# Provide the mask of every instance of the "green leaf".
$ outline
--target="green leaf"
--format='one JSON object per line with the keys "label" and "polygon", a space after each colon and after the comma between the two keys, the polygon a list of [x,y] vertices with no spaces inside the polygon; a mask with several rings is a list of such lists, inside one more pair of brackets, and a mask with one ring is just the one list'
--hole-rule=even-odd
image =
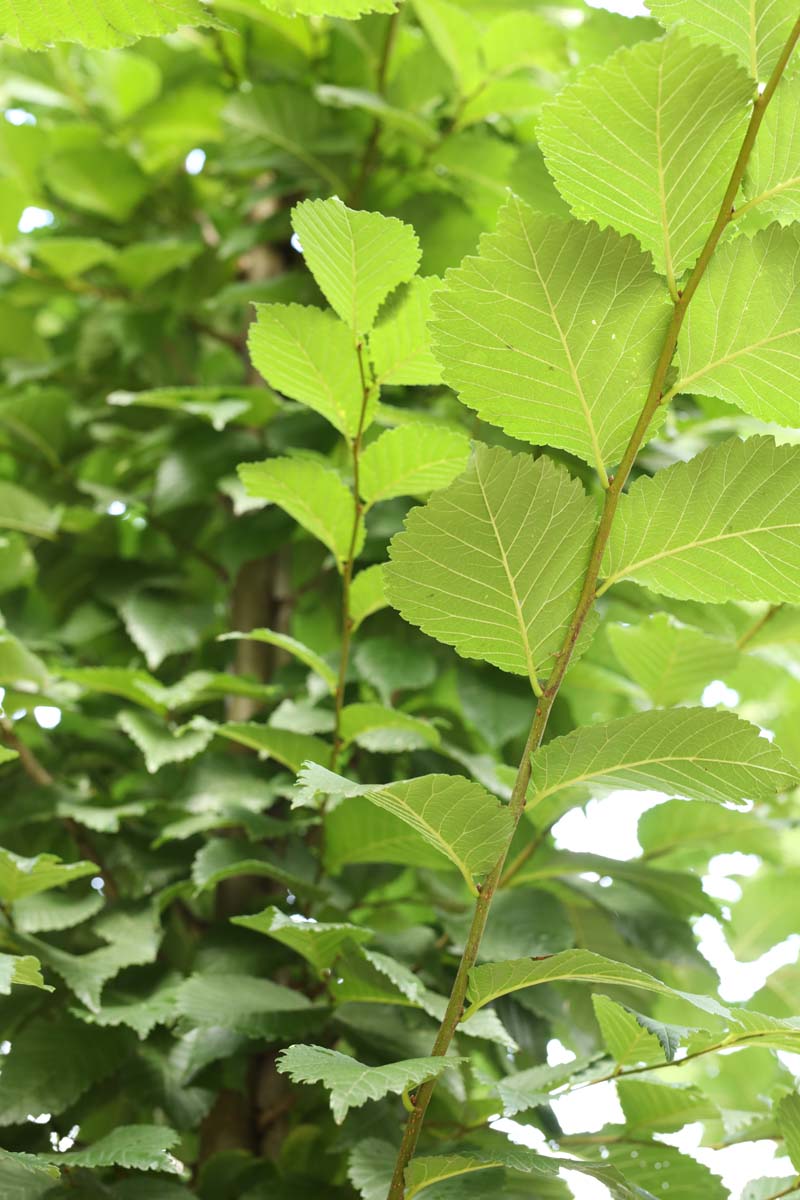
{"label": "green leaf", "polygon": [[673,1060],[681,1041],[682,1030],[641,1015],[601,994],[592,997],[595,1014],[606,1046],[618,1067],[625,1067],[659,1063]]}
{"label": "green leaf", "polygon": [[[356,435],[361,418],[363,391],[356,353],[347,327],[331,312],[297,304],[257,304],[257,319],[249,328],[248,343],[253,364],[270,386],[318,412],[340,432],[351,438]],[[375,402],[374,396],[365,416],[365,426],[371,420]]]}
{"label": "green leaf", "polygon": [[109,667],[86,667],[82,668],[60,667],[58,673],[59,677],[72,681],[87,691],[115,695],[143,706],[160,715],[165,715],[167,710],[163,697],[165,690],[156,678],[143,670]]}
{"label": "green leaf", "polygon": [[160,409],[179,414],[185,414],[207,421],[219,433],[233,422],[257,426],[265,425],[282,409],[280,398],[268,388],[243,385],[226,386],[183,386],[153,388],[141,391],[115,390],[108,395],[106,403],[118,407],[136,406]]}
{"label": "green leaf", "polygon": [[800,364],[800,231],[795,227],[781,228],[775,224],[752,238],[740,237],[719,247],[694,297],[678,341],[679,377],[671,392],[696,392],[714,396],[733,404],[761,420],[792,426],[800,424],[800,405],[792,382]]}
{"label": "green leaf", "polygon": [[431,636],[454,647],[464,657],[482,659],[512,673],[527,675],[536,691],[539,677],[548,675],[577,602],[593,533],[594,504],[565,470],[544,456],[537,459],[479,445],[467,472],[423,507],[411,510],[404,531],[392,540],[386,575],[387,596],[404,618]]}
{"label": "green leaf", "polygon": [[119,611],[129,636],[144,656],[150,670],[156,670],[167,657],[195,649],[201,643],[202,633],[209,623],[209,612],[204,606],[189,606],[176,599],[163,599],[145,591],[137,591],[120,602]]}
{"label": "green leaf", "polygon": [[127,222],[148,191],[147,179],[135,160],[122,148],[89,145],[85,147],[77,146],[48,160],[45,173],[48,185],[61,201],[77,209],[102,216],[118,224]]}
{"label": "green leaf", "polygon": [[386,431],[366,448],[360,459],[359,482],[361,494],[370,506],[380,501],[399,496],[418,496],[446,487],[465,469],[470,451],[468,439],[460,432],[417,424],[410,424]]}
{"label": "green leaf", "polygon": [[621,503],[604,558],[602,592],[625,577],[665,595],[707,602],[735,600],[800,600],[800,515],[797,498],[800,493],[800,447],[778,445],[769,437],[755,437],[743,442],[734,439],[709,448],[687,463],[676,463],[651,478],[644,476],[637,480]]}
{"label": "green leaf", "polygon": [[[355,519],[355,503],[352,494],[335,471],[328,469],[311,460],[288,458],[271,459],[260,463],[244,463],[238,469],[239,475],[249,495],[278,504],[296,521],[331,550],[340,570],[349,553]],[[360,551],[364,538],[363,525],[360,525],[353,552]]]}
{"label": "green leaf", "polygon": [[688,707],[639,713],[603,724],[582,727],[550,742],[532,756],[532,775],[528,811],[538,823],[550,823],[559,814],[589,794],[615,789],[658,790],[674,796],[723,804],[765,798],[796,785],[796,773],[757,728],[730,712]]}
{"label": "green leaf", "polygon": [[506,844],[511,832],[511,821],[508,810],[480,785],[457,776],[428,775],[415,779],[396,783],[366,792],[366,798],[412,827],[429,844],[455,864],[473,893],[477,894],[477,880],[489,872]]}
{"label": "green leaf", "polygon": [[48,505],[28,491],[3,479],[0,483],[0,528],[16,530],[43,538],[52,538],[58,528],[61,518],[61,509],[57,506]]}
{"label": "green leaf", "polygon": [[344,745],[354,743],[367,750],[377,753],[396,753],[429,747],[437,747],[440,743],[440,737],[436,728],[428,722],[414,717],[407,713],[372,703],[346,705],[341,713],[340,732]]}
{"label": "green leaf", "polygon": [[739,961],[750,961],[756,959],[796,931],[800,904],[797,888],[800,883],[800,870],[793,866],[788,865],[772,869],[764,868],[755,875],[741,882],[742,895],[735,905],[731,905],[731,921],[726,927],[727,941]]}
{"label": "green leaf", "polygon": [[106,1027],[126,1026],[134,1030],[141,1040],[145,1040],[156,1026],[171,1024],[175,1019],[178,988],[183,978],[176,972],[170,972],[153,983],[151,976],[108,989],[104,993],[102,1005],[95,1010],[81,1009],[71,1009],[73,1014],[86,1023]]}
{"label": "green leaf", "polygon": [[34,692],[45,689],[50,682],[50,676],[45,663],[19,640],[5,629],[0,628],[0,684],[17,688],[25,692]]}
{"label": "green leaf", "polygon": [[154,774],[167,764],[186,761],[195,757],[207,747],[214,733],[213,727],[206,728],[190,724],[179,726],[171,726],[159,721],[149,714],[133,710],[126,710],[118,714],[117,723],[138,747],[144,756],[148,772]]}
{"label": "green leaf", "polygon": [[754,222],[762,226],[775,218],[785,224],[800,219],[800,124],[797,120],[797,113],[800,106],[800,75],[782,79],[766,111],[747,165],[742,187],[745,203],[737,206],[734,217],[737,222],[745,217],[744,228],[749,229]]}
{"label": "green leaf", "polygon": [[785,1149],[795,1169],[800,1173],[800,1096],[796,1093],[790,1093],[782,1098],[777,1105],[776,1112],[779,1129],[783,1137]]}
{"label": "green leaf", "polygon": [[27,896],[15,902],[14,909],[14,927],[24,933],[52,932],[58,930],[71,928],[96,914],[104,905],[104,899],[96,890],[90,889],[82,894],[76,894],[72,892],[41,892]]}
{"label": "green leaf", "polygon": [[358,573],[352,581],[350,593],[350,614],[353,625],[353,631],[357,630],[367,617],[387,606],[388,600],[385,593],[384,576],[384,569],[381,563],[366,568]]}
{"label": "green leaf", "polygon": [[287,916],[273,905],[256,914],[231,918],[233,923],[267,935],[288,946],[307,960],[319,972],[330,967],[348,944],[366,942],[374,936],[371,930],[345,923],[326,923],[301,917],[297,914]]}
{"label": "green leaf", "polygon": [[41,1164],[31,1155],[0,1151],[0,1188],[6,1200],[42,1200],[52,1192],[59,1173],[56,1167]]}
{"label": "green leaf", "polygon": [[612,986],[633,987],[665,995],[678,996],[707,1012],[726,1019],[731,1015],[724,1007],[712,998],[677,991],[642,970],[583,949],[573,949],[540,959],[523,958],[504,962],[481,965],[472,969],[469,976],[468,997],[469,1006],[464,1015],[464,1020],[498,997],[523,988],[560,981],[572,981]]}
{"label": "green leaf", "polygon": [[708,804],[702,801],[690,802],[674,800],[650,809],[642,815],[638,823],[637,836],[646,859],[668,860],[669,865],[699,867],[702,873],[711,856],[733,851],[745,844],[750,852],[772,860],[779,854],[779,835],[777,830],[754,814]]}
{"label": "green leaf", "polygon": [[341,1124],[349,1109],[359,1107],[369,1100],[380,1099],[390,1093],[399,1094],[429,1079],[437,1077],[444,1071],[460,1064],[464,1060],[454,1057],[415,1058],[387,1064],[381,1067],[369,1067],[355,1059],[331,1049],[310,1045],[294,1045],[283,1051],[277,1062],[278,1070],[289,1075],[293,1082],[313,1083],[320,1082],[330,1091],[330,1102],[335,1121]]}
{"label": "green leaf", "polygon": [[441,379],[441,368],[432,351],[428,324],[432,315],[432,296],[442,285],[442,281],[434,276],[416,277],[393,295],[382,310],[369,339],[369,349],[378,387],[385,384],[414,386],[437,384]]}
{"label": "green leaf", "polygon": [[443,366],[445,382],[457,390],[462,401],[508,434],[536,445],[544,443],[570,451],[596,467],[601,475],[621,457],[640,412],[660,349],[668,316],[667,295],[646,257],[631,239],[622,239],[615,233],[537,213],[514,196],[500,212],[497,233],[482,237],[479,256],[466,259],[459,269],[447,273],[445,289],[434,294],[432,329],[436,354]]}
{"label": "green leaf", "polygon": [[[396,815],[378,808],[362,795],[350,795],[325,814],[325,854],[326,870],[335,875],[342,866],[351,863],[394,863],[413,866],[420,869],[443,870],[448,864],[437,846]],[[355,785],[361,793],[370,789]]]}
{"label": "green leaf", "polygon": [[51,1161],[66,1168],[77,1167],[97,1168],[114,1166],[143,1171],[157,1170],[175,1173],[181,1169],[169,1152],[180,1141],[178,1133],[163,1126],[142,1124],[120,1126],[85,1150],[63,1152],[52,1156]]}
{"label": "green leaf", "polygon": [[74,278],[100,264],[112,261],[116,252],[114,247],[98,238],[78,237],[51,237],[37,243],[33,251],[37,259],[43,262],[58,276],[65,279]]}
{"label": "green leaf", "polygon": [[41,974],[41,964],[34,956],[23,956],[0,953],[0,994],[9,995],[13,985],[31,986],[47,991],[54,990],[45,984]]}
{"label": "green leaf", "polygon": [[15,1034],[9,1053],[3,1058],[3,1087],[0,1099],[0,1121],[5,1125],[26,1123],[29,1114],[50,1113],[56,1115],[66,1110],[92,1086],[122,1068],[129,1046],[126,1036],[119,1031],[90,1028],[71,1018],[58,1016],[54,1019],[36,1017]]}
{"label": "green leaf", "polygon": [[622,49],[606,63],[585,72],[544,109],[540,141],[557,186],[576,216],[635,235],[644,249],[651,251],[657,269],[666,274],[674,295],[678,278],[696,260],[719,209],[745,129],[753,86],[744,70],[711,46],[696,46],[674,33],[662,39]]}
{"label": "green leaf", "polygon": [[39,50],[55,41],[77,42],[87,47],[106,48],[127,45],[141,37],[173,33],[183,26],[219,26],[219,22],[205,5],[197,0],[170,0],[168,5],[152,0],[136,0],[131,4],[123,4],[116,0],[97,0],[76,6],[65,0],[48,0],[47,10],[29,0],[20,3],[3,0],[0,4],[0,33],[28,49]]}
{"label": "green leaf", "polygon": [[320,739],[313,736],[270,727],[253,722],[229,722],[215,728],[216,734],[258,751],[260,757],[274,759],[296,774],[299,770],[305,759],[317,760],[330,758],[330,747]]}
{"label": "green leaf", "polygon": [[302,1036],[319,1024],[326,1010],[314,1004],[302,993],[255,976],[227,972],[221,975],[196,974],[187,979],[178,990],[177,1012],[203,1028],[223,1027],[247,1037],[272,1041],[295,1036]]}
{"label": "green leaf", "polygon": [[686,1124],[720,1116],[717,1107],[697,1086],[657,1082],[650,1079],[619,1079],[617,1083],[617,1091],[626,1122],[626,1131],[636,1136],[648,1136],[654,1132],[668,1133],[675,1132]]}
{"label": "green leaf", "polygon": [[650,1145],[643,1141],[637,1146],[638,1154],[632,1158],[629,1147],[609,1146],[607,1163],[624,1174],[632,1189],[632,1196],[660,1196],[663,1189],[663,1181],[668,1180],[671,1200],[696,1200],[701,1196],[706,1200],[729,1200],[730,1192],[721,1179],[702,1163],[670,1146],[657,1142]]}
{"label": "green leaf", "polygon": [[291,17],[298,15],[317,16],[329,16],[341,19],[354,20],[366,13],[393,13],[396,9],[398,0],[260,0],[266,8]]}
{"label": "green leaf", "polygon": [[350,209],[336,197],[323,200],[307,200],[295,206],[292,213],[292,224],[301,244],[306,263],[332,307],[358,338],[372,329],[380,305],[399,284],[407,282],[415,274],[420,258],[419,244],[412,228],[398,219],[378,213]]}
{"label": "green leaf", "polygon": [[[578,1082],[586,1075],[591,1078],[591,1069],[599,1057],[595,1056],[572,1060],[568,1063],[554,1066],[541,1065],[507,1075],[496,1082],[495,1089],[502,1102],[504,1116],[513,1118],[519,1113],[548,1103],[552,1095],[569,1082]],[[603,1074],[607,1073],[601,1065],[600,1070]]]}
{"label": "green leaf", "polygon": [[20,899],[53,888],[60,887],[67,883],[91,874],[97,874],[99,870],[96,864],[86,861],[63,863],[57,856],[50,854],[40,854],[32,858],[24,858],[8,850],[0,849],[0,900],[5,904],[11,904]]}
{"label": "green leaf", "polygon": [[286,868],[267,851],[250,843],[226,837],[208,839],[197,852],[191,867],[192,880],[198,892],[208,891],[225,879],[249,876],[273,879],[290,890],[305,895],[320,892],[310,880],[306,880]]}
{"label": "green leaf", "polygon": [[259,628],[244,632],[232,632],[220,636],[217,640],[221,641],[234,640],[252,640],[275,646],[289,653],[318,675],[328,686],[332,694],[336,689],[336,674],[320,655],[301,642],[286,634],[265,628]]}
{"label": "green leaf", "polygon": [[155,961],[161,939],[161,932],[156,913],[150,905],[110,910],[94,922],[94,931],[107,945],[83,954],[71,954],[39,939],[29,938],[25,939],[45,964],[60,975],[80,1001],[94,1012],[100,1008],[100,998],[106,983],[127,967],[147,965]]}
{"label": "green leaf", "polygon": [[645,690],[654,704],[665,707],[684,702],[698,702],[710,680],[726,678],[737,666],[739,657],[735,646],[691,628],[679,625],[666,614],[656,614],[637,626],[609,625],[607,635],[616,656],[628,676]]}
{"label": "green leaf", "polygon": [[719,45],[726,53],[736,56],[755,81],[766,82],[785,44],[797,15],[793,0],[725,0],[724,6],[717,0],[651,0],[649,7],[653,15],[668,28],[677,23],[694,41]]}

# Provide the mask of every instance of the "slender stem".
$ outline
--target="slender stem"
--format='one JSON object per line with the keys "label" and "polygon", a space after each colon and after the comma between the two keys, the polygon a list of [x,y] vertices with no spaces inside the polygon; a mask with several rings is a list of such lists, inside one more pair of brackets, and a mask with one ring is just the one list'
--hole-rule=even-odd
{"label": "slender stem", "polygon": [[367,409],[371,393],[371,383],[367,376],[364,341],[361,337],[356,341],[356,348],[362,392],[361,405],[357,430],[350,443],[353,480],[354,514],[352,530],[347,554],[342,571],[342,630],[340,658],[335,698],[335,710],[331,766],[335,765],[341,746],[341,717],[343,706],[353,627],[350,602],[352,581],[357,542],[364,514],[364,506],[360,493],[360,462],[361,446]]}
{"label": "slender stem", "polygon": [[[560,688],[585,621],[594,603],[603,556],[623,489],[654,416],[662,402],[665,382],[687,309],[703,277],[717,245],[730,220],[731,212],[761,121],[800,34],[799,18],[764,90],[754,103],[753,111],[717,217],[695,265],[676,302],[642,411],[617,471],[604,495],[604,504],[578,602],[557,659],[537,706],[510,800],[511,831],[506,844],[482,888],[475,907],[472,922],[446,1010],[432,1050],[434,1056],[446,1054],[462,1014],[469,973],[475,962],[495,891],[502,876],[506,858],[524,808],[531,771],[531,756],[541,743],[554,701]],[[429,1080],[415,1093],[414,1110],[406,1124],[387,1200],[403,1200],[405,1169],[414,1154],[436,1080]]]}
{"label": "slender stem", "polygon": [[[351,190],[349,201],[355,207],[359,207],[365,186],[373,168],[382,125],[381,117],[377,116],[374,121],[363,154],[357,178]],[[376,94],[383,99],[385,91],[389,64],[396,40],[400,22],[401,7],[399,4],[397,9],[392,13],[387,24],[386,34],[376,72]]]}
{"label": "slender stem", "polygon": [[775,616],[783,607],[783,603],[777,603],[770,606],[764,614],[741,635],[737,642],[737,648],[740,650],[744,649],[756,636]]}

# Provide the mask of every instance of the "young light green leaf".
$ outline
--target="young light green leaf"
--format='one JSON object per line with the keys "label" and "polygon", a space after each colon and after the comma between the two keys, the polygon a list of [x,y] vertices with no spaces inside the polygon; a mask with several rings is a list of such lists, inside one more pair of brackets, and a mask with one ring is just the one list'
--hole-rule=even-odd
{"label": "young light green leaf", "polygon": [[786,1151],[795,1169],[800,1173],[800,1096],[795,1092],[785,1095],[779,1102],[776,1109],[778,1126],[783,1137]]}
{"label": "young light green leaf", "polygon": [[800,404],[794,384],[800,365],[800,230],[795,226],[784,228],[774,224],[751,239],[739,237],[719,248],[701,282],[690,308],[678,341],[678,380],[671,391],[712,395],[733,404],[761,420],[789,426],[800,425]]}
{"label": "young light green leaf", "polygon": [[[343,434],[349,437],[355,436],[360,422],[363,392],[356,353],[347,327],[330,311],[295,304],[257,304],[257,319],[249,328],[248,343],[253,364],[270,386],[287,396],[308,406],[321,415]],[[372,415],[369,411],[364,425],[368,425]],[[369,409],[374,409],[374,396]]]}
{"label": "young light green leaf", "polygon": [[114,667],[87,667],[79,668],[61,667],[58,673],[60,677],[76,683],[87,691],[115,695],[138,704],[162,716],[166,714],[167,709],[163,699],[164,688],[156,678],[143,670]]}
{"label": "young light green leaf", "polygon": [[24,933],[34,934],[72,928],[93,916],[104,906],[104,898],[94,889],[89,888],[82,894],[71,889],[67,891],[46,891],[27,896],[15,902],[14,911],[14,927]]}
{"label": "young light green leaf", "polygon": [[477,894],[477,880],[490,870],[511,833],[511,822],[508,810],[480,785],[457,776],[429,775],[399,782],[365,793],[367,799],[408,824],[427,842],[456,865],[473,893]]}
{"label": "young light green leaf", "polygon": [[329,968],[348,944],[366,942],[374,936],[371,930],[348,923],[326,923],[302,918],[297,914],[287,916],[273,905],[256,914],[231,918],[233,923],[269,936],[289,947],[308,961],[319,972]]}
{"label": "young light green leaf", "polygon": [[734,220],[738,222],[745,218],[744,229],[748,229],[754,224],[765,225],[775,218],[784,224],[800,219],[800,86],[800,76],[794,75],[782,79],[765,114],[749,160],[743,183],[744,204],[740,204],[735,211]]}
{"label": "young light green leaf", "polygon": [[153,774],[169,763],[184,762],[195,757],[205,749],[214,734],[213,726],[205,727],[188,724],[181,726],[171,726],[145,712],[127,710],[118,714],[117,723],[138,747],[144,756],[148,772]]}
{"label": "young light green leaf", "polygon": [[437,384],[441,379],[441,368],[431,349],[431,336],[428,326],[432,313],[432,299],[434,292],[442,287],[441,279],[432,276],[413,278],[409,284],[396,292],[386,304],[370,336],[369,349],[378,387],[384,384],[417,386]]}
{"label": "young light green leaf", "polygon": [[552,665],[576,604],[594,530],[594,505],[576,481],[546,457],[534,458],[480,445],[466,472],[425,506],[411,510],[404,531],[392,540],[386,575],[387,596],[404,618],[438,640],[455,647],[463,657],[483,659],[504,670],[528,676],[535,691]]}
{"label": "young light green leaf", "polygon": [[358,339],[371,329],[380,306],[389,294],[401,283],[407,282],[415,274],[420,258],[419,244],[413,229],[402,221],[379,213],[350,209],[335,196],[325,200],[307,200],[295,206],[292,215],[292,224],[301,244],[304,257],[318,284],[333,308]]}
{"label": "young light green leaf", "polygon": [[84,1150],[62,1152],[52,1156],[51,1161],[57,1165],[63,1164],[66,1168],[83,1167],[89,1168],[110,1167],[120,1167],[142,1171],[161,1171],[176,1173],[180,1172],[180,1164],[169,1152],[180,1140],[178,1132],[161,1125],[128,1125],[118,1127]]}
{"label": "young light green leaf", "polygon": [[[353,496],[336,472],[309,460],[284,457],[272,459],[259,463],[244,463],[238,469],[239,475],[249,495],[277,504],[310,533],[328,547],[334,555],[339,570],[348,556],[355,517],[355,504]],[[361,525],[354,549],[357,554],[363,544],[364,532]]]}
{"label": "young light green leaf", "polygon": [[635,482],[621,504],[610,537],[603,565],[604,580],[600,594],[621,579],[630,578],[662,594],[709,603],[736,600],[800,601],[800,446],[779,446],[769,437],[754,437],[742,442],[734,439],[708,448],[690,462],[673,464],[652,478],[644,476]]}
{"label": "young light green leaf", "polygon": [[479,257],[467,258],[459,269],[447,273],[445,288],[434,295],[432,328],[435,351],[444,369],[444,378],[482,418],[502,427],[509,435],[538,445],[544,443],[568,450],[595,466],[604,479],[606,467],[620,459],[641,410],[669,316],[666,290],[633,240],[620,238],[616,233],[541,214],[513,196],[500,212],[498,231],[481,239]]}
{"label": "young light green leaf", "polygon": [[467,437],[457,431],[420,424],[410,424],[386,431],[366,448],[361,456],[359,477],[361,494],[370,506],[380,501],[399,496],[416,496],[438,490],[450,484],[466,467],[470,449]]}
{"label": "young light green leaf", "polygon": [[653,15],[668,28],[677,25],[694,41],[718,45],[728,54],[734,55],[756,81],[766,82],[788,37],[797,14],[793,0],[651,0],[648,6]]}
{"label": "young light green leaf", "polygon": [[13,985],[31,986],[48,991],[54,990],[45,984],[41,974],[41,965],[36,957],[15,955],[0,953],[0,995],[10,995]]}
{"label": "young light green leaf", "polygon": [[688,707],[639,713],[603,724],[585,726],[550,742],[532,756],[532,784],[528,809],[537,823],[549,823],[586,793],[606,789],[657,790],[688,799],[725,803],[763,798],[795,786],[797,773],[781,756],[776,747],[760,736],[759,729],[730,712]]}
{"label": "young light green leaf", "polygon": [[335,1121],[341,1124],[350,1108],[360,1107],[369,1100],[377,1100],[390,1093],[399,1094],[460,1064],[463,1060],[455,1057],[434,1057],[410,1059],[375,1067],[366,1066],[357,1060],[333,1050],[313,1045],[294,1045],[283,1051],[277,1062],[278,1070],[289,1075],[293,1082],[313,1083],[320,1082],[330,1091],[330,1102]]}
{"label": "young light green leaf", "polygon": [[44,11],[39,4],[26,0],[22,3],[0,0],[0,34],[11,39],[27,49],[39,50],[55,41],[77,42],[85,46],[104,49],[127,45],[141,37],[153,37],[175,32],[182,26],[221,26],[208,7],[197,0],[170,0],[168,6],[156,0],[136,0],[131,4],[122,4],[115,0],[94,0],[89,4],[74,5],[67,0],[53,0]]}
{"label": "young light green leaf", "polygon": [[350,614],[353,625],[353,631],[357,630],[367,617],[387,606],[388,602],[385,591],[384,578],[384,568],[382,564],[376,564],[360,571],[352,581],[350,593]]}
{"label": "young light green leaf", "polygon": [[662,613],[651,617],[637,626],[608,625],[607,635],[616,657],[630,678],[640,685],[655,704],[666,707],[683,702],[697,702],[711,679],[724,679],[736,668],[739,656],[734,644],[707,635],[699,630],[678,624]]}
{"label": "young light green leaf", "polygon": [[272,758],[296,773],[307,758],[313,761],[326,760],[330,755],[330,747],[320,739],[310,735],[274,728],[254,722],[229,722],[217,727],[214,733],[257,751],[262,758]]}
{"label": "young light green leaf", "polygon": [[656,268],[667,276],[671,292],[676,295],[678,279],[697,257],[719,209],[747,121],[752,84],[743,68],[711,46],[696,46],[674,32],[667,37],[620,50],[608,62],[585,72],[544,109],[540,140],[556,184],[576,216],[634,234],[644,248],[652,253]]}
{"label": "young light green leaf", "polygon": [[115,247],[97,238],[83,237],[52,237],[37,243],[33,250],[36,258],[42,261],[57,275],[66,279],[73,278],[101,263],[112,261],[116,254]]}
{"label": "young light green leaf", "polygon": [[97,864],[86,861],[63,863],[57,856],[50,854],[40,854],[31,858],[25,858],[5,849],[0,849],[0,901],[7,905],[27,896],[61,886],[72,881],[98,872]]}
{"label": "young light green leaf", "polygon": [[296,639],[284,633],[264,628],[259,628],[244,632],[232,632],[220,636],[217,640],[253,640],[275,646],[289,653],[318,675],[328,686],[330,691],[334,692],[336,688],[336,674],[320,655]]}
{"label": "young light green leaf", "polygon": [[[608,1070],[596,1065],[603,1056],[597,1055],[573,1060],[566,1064],[559,1064],[555,1066],[541,1065],[519,1072],[514,1072],[498,1080],[495,1086],[496,1093],[502,1101],[504,1116],[513,1118],[520,1112],[548,1103],[552,1094],[570,1082],[576,1082],[593,1074],[606,1074]],[[469,1019],[474,1020],[479,1013]]]}

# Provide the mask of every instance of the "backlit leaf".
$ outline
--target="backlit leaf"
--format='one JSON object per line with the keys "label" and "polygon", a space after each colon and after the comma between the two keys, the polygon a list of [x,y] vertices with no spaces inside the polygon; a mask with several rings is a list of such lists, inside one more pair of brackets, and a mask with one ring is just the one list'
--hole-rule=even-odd
{"label": "backlit leaf", "polygon": [[510,435],[538,445],[544,442],[574,452],[601,471],[620,459],[640,412],[660,347],[668,312],[666,290],[633,240],[620,238],[615,232],[539,214],[513,196],[501,211],[497,232],[482,239],[479,256],[467,258],[459,269],[447,273],[445,288],[434,295],[434,349],[444,368],[444,378],[483,419],[500,426]]}
{"label": "backlit leaf", "polygon": [[465,468],[469,454],[469,442],[464,435],[453,430],[410,424],[386,431],[366,448],[361,457],[359,475],[361,495],[370,505],[397,496],[416,496],[440,489],[450,484]]}
{"label": "backlit leaf", "polygon": [[390,292],[413,276],[419,262],[419,245],[413,229],[405,223],[381,213],[350,209],[337,198],[324,200],[306,200],[293,209],[292,222],[308,266],[333,308],[357,338],[369,331],[374,323],[379,307]]}
{"label": "backlit leaf", "polygon": [[778,445],[769,437],[754,437],[743,442],[734,439],[709,448],[687,463],[678,463],[658,473],[654,478],[643,477],[635,482],[621,504],[612,530],[603,564],[604,590],[620,579],[630,578],[664,595],[707,602],[735,600],[800,600],[800,447]]}
{"label": "backlit leaf", "polygon": [[685,270],[693,264],[717,215],[746,125],[753,85],[743,69],[710,45],[696,46],[674,32],[665,38],[622,49],[607,62],[585,72],[546,108],[541,129],[541,144],[557,186],[576,215],[636,236],[644,249],[651,251],[657,269],[667,274],[672,290]]}
{"label": "backlit leaf", "polygon": [[404,618],[468,658],[480,658],[513,673],[527,675],[535,687],[552,666],[576,604],[593,531],[593,504],[567,472],[544,457],[538,459],[480,446],[465,473],[424,507],[411,510],[404,531],[392,540],[386,575],[387,596]]}

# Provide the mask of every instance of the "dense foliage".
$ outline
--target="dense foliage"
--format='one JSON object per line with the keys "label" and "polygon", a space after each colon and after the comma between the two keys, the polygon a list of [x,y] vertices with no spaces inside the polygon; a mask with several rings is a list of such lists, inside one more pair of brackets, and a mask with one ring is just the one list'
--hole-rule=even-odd
{"label": "dense foliage", "polygon": [[[746,1003],[724,1003],[694,927],[715,920],[739,960],[750,962],[798,930],[800,727],[800,84],[796,0],[652,0],[653,20],[530,0],[344,0],[0,2],[0,347],[0,662],[3,806],[0,812],[0,1196],[5,1200],[236,1200],[568,1198],[581,1175],[616,1200],[725,1200],[720,1175],[663,1137],[696,1123],[708,1148],[773,1138],[785,1156],[777,1176],[748,1183],[747,1200],[800,1195],[800,968],[784,965]],[[640,804],[637,857],[616,856],[613,829],[597,852],[567,850],[557,822],[612,793]],[[613,1080],[620,1107],[585,1134],[563,1132],[556,1099]],[[526,1127],[525,1146],[508,1140],[500,1115]]]}

